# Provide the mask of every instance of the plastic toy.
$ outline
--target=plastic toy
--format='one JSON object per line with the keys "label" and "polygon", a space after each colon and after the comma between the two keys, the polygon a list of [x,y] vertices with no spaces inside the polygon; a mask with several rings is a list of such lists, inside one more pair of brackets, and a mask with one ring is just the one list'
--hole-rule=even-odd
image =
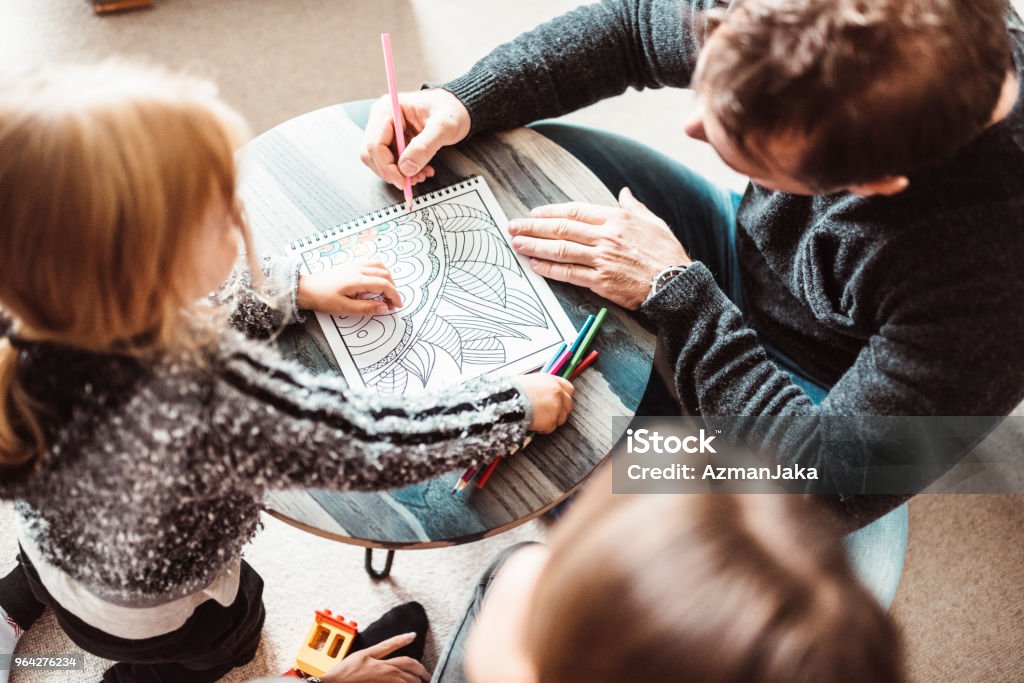
{"label": "plastic toy", "polygon": [[153,0],[91,0],[92,7],[95,13],[100,15],[129,10],[150,7],[153,5]]}
{"label": "plastic toy", "polygon": [[295,659],[295,668],[284,674],[295,677],[322,676],[339,660],[346,656],[358,631],[356,622],[347,620],[340,615],[335,615],[329,610],[316,610],[315,619],[306,638],[300,647]]}

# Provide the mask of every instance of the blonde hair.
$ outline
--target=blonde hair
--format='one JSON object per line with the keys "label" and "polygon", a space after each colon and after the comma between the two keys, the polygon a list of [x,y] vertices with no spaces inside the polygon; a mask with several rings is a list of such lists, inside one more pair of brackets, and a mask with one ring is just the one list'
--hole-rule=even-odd
{"label": "blonde hair", "polygon": [[902,680],[899,639],[892,621],[854,577],[839,539],[827,531],[797,495],[608,495],[608,487],[593,485],[553,535],[550,558],[534,592],[524,641],[538,682],[545,683],[692,680],[714,683],[756,681],[760,683],[848,683],[867,680],[894,683]]}
{"label": "blonde hair", "polygon": [[[0,313],[13,319],[19,335],[94,351],[139,354],[196,346],[204,315],[187,292],[194,271],[195,248],[205,213],[219,198],[235,215],[251,261],[253,252],[236,194],[235,150],[248,134],[242,118],[219,99],[212,83],[155,68],[110,61],[94,65],[48,68],[0,87]],[[0,339],[0,465],[23,467],[38,461],[46,447],[38,417],[44,407],[32,401],[18,380],[16,350],[9,339]]]}

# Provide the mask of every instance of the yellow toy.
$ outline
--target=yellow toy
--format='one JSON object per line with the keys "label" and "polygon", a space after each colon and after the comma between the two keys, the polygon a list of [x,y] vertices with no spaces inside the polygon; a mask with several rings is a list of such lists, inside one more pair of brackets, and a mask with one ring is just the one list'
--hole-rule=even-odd
{"label": "yellow toy", "polygon": [[296,657],[294,670],[287,672],[288,675],[322,676],[338,661],[346,656],[357,633],[357,623],[353,621],[346,621],[344,617],[332,614],[330,610],[316,610],[314,621],[306,639],[300,647]]}

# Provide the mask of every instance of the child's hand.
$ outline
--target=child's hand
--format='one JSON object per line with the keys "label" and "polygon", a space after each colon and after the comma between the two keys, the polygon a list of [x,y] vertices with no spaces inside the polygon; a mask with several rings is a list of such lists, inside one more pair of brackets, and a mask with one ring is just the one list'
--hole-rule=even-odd
{"label": "child's hand", "polygon": [[396,636],[348,655],[321,678],[326,683],[416,683],[429,681],[430,675],[419,661],[408,657],[384,658],[415,640],[415,633]]}
{"label": "child's hand", "polygon": [[354,264],[343,269],[312,275],[300,275],[297,293],[297,302],[300,309],[313,310],[336,315],[381,315],[400,307],[402,303],[391,274],[381,261],[368,261]]}
{"label": "child's hand", "polygon": [[540,433],[550,433],[565,422],[573,407],[573,386],[568,380],[549,374],[534,373],[518,377],[533,408],[533,419],[530,429]]}

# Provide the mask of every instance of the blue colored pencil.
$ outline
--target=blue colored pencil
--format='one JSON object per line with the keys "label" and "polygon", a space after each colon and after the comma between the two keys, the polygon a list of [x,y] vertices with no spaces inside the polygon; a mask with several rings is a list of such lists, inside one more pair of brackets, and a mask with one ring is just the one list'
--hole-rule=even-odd
{"label": "blue colored pencil", "polygon": [[589,315],[585,322],[581,327],[573,343],[570,348],[570,358],[573,358],[588,332],[595,319],[595,315]]}
{"label": "blue colored pencil", "polygon": [[552,357],[540,372],[544,374],[547,374],[555,363],[560,357],[563,352],[567,346],[565,342],[562,342]]}

